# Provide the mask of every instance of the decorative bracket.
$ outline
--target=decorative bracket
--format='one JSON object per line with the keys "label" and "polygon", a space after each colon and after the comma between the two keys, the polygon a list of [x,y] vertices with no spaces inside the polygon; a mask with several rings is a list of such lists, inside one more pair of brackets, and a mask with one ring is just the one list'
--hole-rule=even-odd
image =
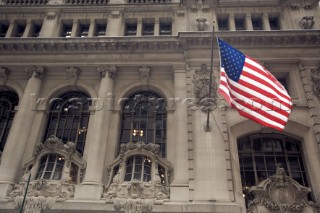
{"label": "decorative bracket", "polygon": [[315,23],[314,18],[313,16],[305,16],[303,17],[302,17],[300,21],[300,25],[302,29],[311,29],[313,27],[314,23]]}
{"label": "decorative bracket", "polygon": [[46,70],[47,69],[43,66],[30,66],[25,68],[25,72],[29,75],[29,78],[33,77],[35,78],[42,79],[43,76]]}

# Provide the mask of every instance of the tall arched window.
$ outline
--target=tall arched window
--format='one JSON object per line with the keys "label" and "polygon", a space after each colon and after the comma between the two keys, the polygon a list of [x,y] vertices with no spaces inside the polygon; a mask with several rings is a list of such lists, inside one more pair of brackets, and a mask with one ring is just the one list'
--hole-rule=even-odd
{"label": "tall arched window", "polygon": [[243,189],[246,190],[250,187],[257,184],[261,181],[266,179],[272,175],[274,175],[276,171],[276,164],[280,164],[287,172],[289,176],[304,186],[308,186],[306,171],[304,166],[301,146],[301,142],[298,140],[284,135],[276,134],[256,134],[243,137],[238,140],[238,146],[240,169]]}
{"label": "tall arched window", "polygon": [[154,93],[150,92],[140,92],[131,96],[125,103],[122,110],[122,122],[120,139],[120,143],[124,143],[142,141],[146,143],[154,143],[160,145],[160,148],[162,157],[166,157],[166,122],[167,118],[166,113],[166,105],[164,99]]}
{"label": "tall arched window", "polygon": [[0,152],[3,152],[4,147],[10,130],[13,119],[15,114],[14,107],[18,105],[19,99],[17,94],[13,92],[5,91],[7,92],[0,92]]}
{"label": "tall arched window", "polygon": [[52,134],[59,138],[65,143],[72,140],[76,145],[76,149],[81,153],[83,153],[85,142],[86,135],[89,119],[90,112],[89,111],[89,107],[91,103],[89,96],[81,92],[68,92],[53,100],[52,101],[45,135],[45,139],[49,138]]}

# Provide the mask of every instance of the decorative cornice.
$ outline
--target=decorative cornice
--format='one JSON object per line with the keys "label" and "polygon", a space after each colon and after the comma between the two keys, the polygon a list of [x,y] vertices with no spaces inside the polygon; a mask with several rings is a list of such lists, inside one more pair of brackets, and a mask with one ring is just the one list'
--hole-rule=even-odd
{"label": "decorative cornice", "polygon": [[[95,38],[52,38],[27,38],[21,39],[11,38],[7,38],[0,40],[0,53],[15,53],[19,52],[24,53],[40,53],[44,54],[47,52],[51,53],[62,52],[66,53],[79,52],[83,52],[87,53],[91,51],[96,52],[138,52],[170,52],[183,51],[190,48],[210,48],[212,36],[210,32],[180,32],[178,36],[168,36],[146,37],[142,39],[139,37],[117,37]],[[313,47],[316,45],[320,45],[320,30],[302,30],[300,31],[277,31],[276,33],[272,31],[238,32],[216,32],[216,36],[223,38],[227,42],[238,47],[246,47],[250,46],[257,47],[265,47],[276,46],[285,47],[308,46]]]}

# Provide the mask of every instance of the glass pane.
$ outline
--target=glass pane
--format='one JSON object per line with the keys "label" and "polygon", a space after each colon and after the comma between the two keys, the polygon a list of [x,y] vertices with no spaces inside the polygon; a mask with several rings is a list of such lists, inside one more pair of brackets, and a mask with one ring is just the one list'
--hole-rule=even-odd
{"label": "glass pane", "polygon": [[288,161],[289,159],[290,169],[292,173],[295,172],[299,172],[300,170],[298,159],[294,157],[290,157],[289,156]]}
{"label": "glass pane", "polygon": [[45,172],[44,177],[43,175],[43,179],[50,179],[51,177],[51,172]]}
{"label": "glass pane", "polygon": [[257,171],[258,182],[260,182],[266,179],[267,179],[268,175],[267,176],[267,172],[263,171]]}
{"label": "glass pane", "polygon": [[262,150],[262,144],[261,140],[254,140],[253,143],[253,150],[257,152],[261,152]]}
{"label": "glass pane", "polygon": [[255,158],[256,168],[258,170],[266,170],[264,159],[264,157],[257,157]]}
{"label": "glass pane", "polygon": [[252,157],[250,156],[248,157],[243,157],[242,160],[242,168],[245,170],[253,170],[253,166]]}
{"label": "glass pane", "polygon": [[281,140],[277,139],[275,139],[274,142],[274,152],[283,152],[281,144]]}
{"label": "glass pane", "polygon": [[264,152],[273,152],[272,147],[272,143],[273,145],[272,139],[266,138],[264,139],[263,140],[264,144],[263,142],[264,148],[263,146]]}
{"label": "glass pane", "polygon": [[274,157],[267,157],[265,158],[267,166],[267,170],[274,170],[275,172],[276,168],[276,165]]}
{"label": "glass pane", "polygon": [[59,172],[55,172],[52,179],[55,180],[60,180],[61,178],[61,173]]}
{"label": "glass pane", "polygon": [[248,187],[255,185],[255,180],[254,173],[253,171],[251,172],[244,172],[245,178],[245,186],[249,186]]}

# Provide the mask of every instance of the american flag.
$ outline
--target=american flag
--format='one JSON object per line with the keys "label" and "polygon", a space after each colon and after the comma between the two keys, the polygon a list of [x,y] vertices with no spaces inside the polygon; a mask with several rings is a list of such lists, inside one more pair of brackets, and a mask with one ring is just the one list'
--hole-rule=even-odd
{"label": "american flag", "polygon": [[218,41],[220,53],[220,83],[218,91],[226,100],[231,107],[236,109],[241,115],[262,125],[270,127],[280,131],[284,129],[291,111],[292,105],[291,97],[290,97],[285,89],[272,74],[252,58],[248,57],[238,50],[218,38]]}

